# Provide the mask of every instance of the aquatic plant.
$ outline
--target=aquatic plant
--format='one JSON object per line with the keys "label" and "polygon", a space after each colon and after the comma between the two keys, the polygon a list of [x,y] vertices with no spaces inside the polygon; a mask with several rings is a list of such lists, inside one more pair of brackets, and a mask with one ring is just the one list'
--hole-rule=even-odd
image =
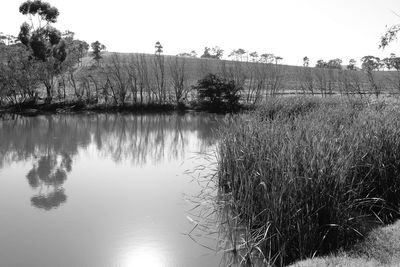
{"label": "aquatic plant", "polygon": [[222,130],[218,151],[218,181],[221,193],[227,197],[234,217],[240,219],[240,224],[248,228],[252,236],[247,243],[253,244],[253,249],[263,256],[269,265],[284,265],[303,258],[326,254],[341,248],[346,249],[360,239],[376,225],[391,223],[399,217],[400,183],[400,112],[396,104],[372,103],[331,98],[327,100],[316,98],[287,98],[270,102],[256,111],[239,117],[234,123]]}

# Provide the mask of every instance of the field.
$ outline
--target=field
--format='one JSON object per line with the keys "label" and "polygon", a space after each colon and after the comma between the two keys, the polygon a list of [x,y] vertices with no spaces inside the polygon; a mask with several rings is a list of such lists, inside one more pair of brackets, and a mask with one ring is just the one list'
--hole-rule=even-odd
{"label": "field", "polygon": [[[400,184],[400,120],[399,101],[392,98],[376,101],[339,97],[316,98],[312,97],[287,97],[272,99],[259,106],[256,111],[236,117],[221,133],[221,139],[218,152],[218,181],[222,198],[231,211],[229,217],[238,219],[241,225],[245,226],[248,232],[237,247],[246,259],[261,259],[266,263],[274,265],[285,265],[310,257],[321,256],[340,251],[356,250],[358,244],[364,240],[367,244],[376,243],[364,239],[376,227],[393,223],[399,218]],[[375,260],[384,265],[382,257]],[[377,238],[373,233],[370,238]]]}

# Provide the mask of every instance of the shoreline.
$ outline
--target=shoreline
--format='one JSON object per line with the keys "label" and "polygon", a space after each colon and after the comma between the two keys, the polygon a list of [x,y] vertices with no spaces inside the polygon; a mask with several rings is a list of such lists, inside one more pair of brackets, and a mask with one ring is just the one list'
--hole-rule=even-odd
{"label": "shoreline", "polygon": [[191,104],[188,105],[184,104],[179,105],[173,104],[159,104],[155,103],[141,104],[107,105],[108,104],[88,104],[83,101],[67,101],[63,102],[57,102],[48,104],[44,103],[35,104],[27,103],[11,105],[3,107],[0,107],[0,116],[8,114],[14,114],[26,116],[31,116],[59,114],[72,114],[84,112],[105,113],[132,113],[139,114],[164,113],[179,112],[177,113],[196,112],[204,112],[220,114],[234,113],[238,113],[253,109],[253,106],[243,105],[236,109],[230,110],[221,110],[202,108],[200,106]]}

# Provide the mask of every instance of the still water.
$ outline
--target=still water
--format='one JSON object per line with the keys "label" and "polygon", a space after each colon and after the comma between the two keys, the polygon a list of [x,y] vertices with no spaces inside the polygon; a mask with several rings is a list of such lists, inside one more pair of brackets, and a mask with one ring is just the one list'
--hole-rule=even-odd
{"label": "still water", "polygon": [[190,171],[209,164],[200,153],[213,153],[216,141],[215,129],[223,122],[221,116],[207,114],[163,115],[85,114],[81,115],[60,115],[29,117],[12,117],[0,119],[0,266],[12,267],[99,266],[145,266],[149,267],[170,266],[219,266],[221,259],[220,255],[211,249],[216,248],[216,241],[198,236],[195,243],[187,234],[193,229],[195,223],[189,213],[195,204],[190,197],[198,195],[203,188],[203,184],[195,179],[197,173]]}

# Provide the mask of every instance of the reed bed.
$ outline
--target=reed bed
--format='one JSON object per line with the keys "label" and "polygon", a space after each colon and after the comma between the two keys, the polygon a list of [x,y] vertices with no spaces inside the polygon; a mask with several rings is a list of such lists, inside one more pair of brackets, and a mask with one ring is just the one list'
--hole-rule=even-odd
{"label": "reed bed", "polygon": [[394,222],[399,217],[400,185],[400,111],[398,103],[372,102],[339,98],[324,99],[318,98],[282,98],[277,100],[272,100],[250,113],[242,115],[221,130],[221,139],[218,149],[218,185],[236,219],[250,231],[252,239],[247,242],[253,245],[248,254],[256,252],[258,256],[262,255],[266,264],[282,266],[300,259],[326,254],[341,249],[347,249],[362,238],[372,229],[377,226]]}

